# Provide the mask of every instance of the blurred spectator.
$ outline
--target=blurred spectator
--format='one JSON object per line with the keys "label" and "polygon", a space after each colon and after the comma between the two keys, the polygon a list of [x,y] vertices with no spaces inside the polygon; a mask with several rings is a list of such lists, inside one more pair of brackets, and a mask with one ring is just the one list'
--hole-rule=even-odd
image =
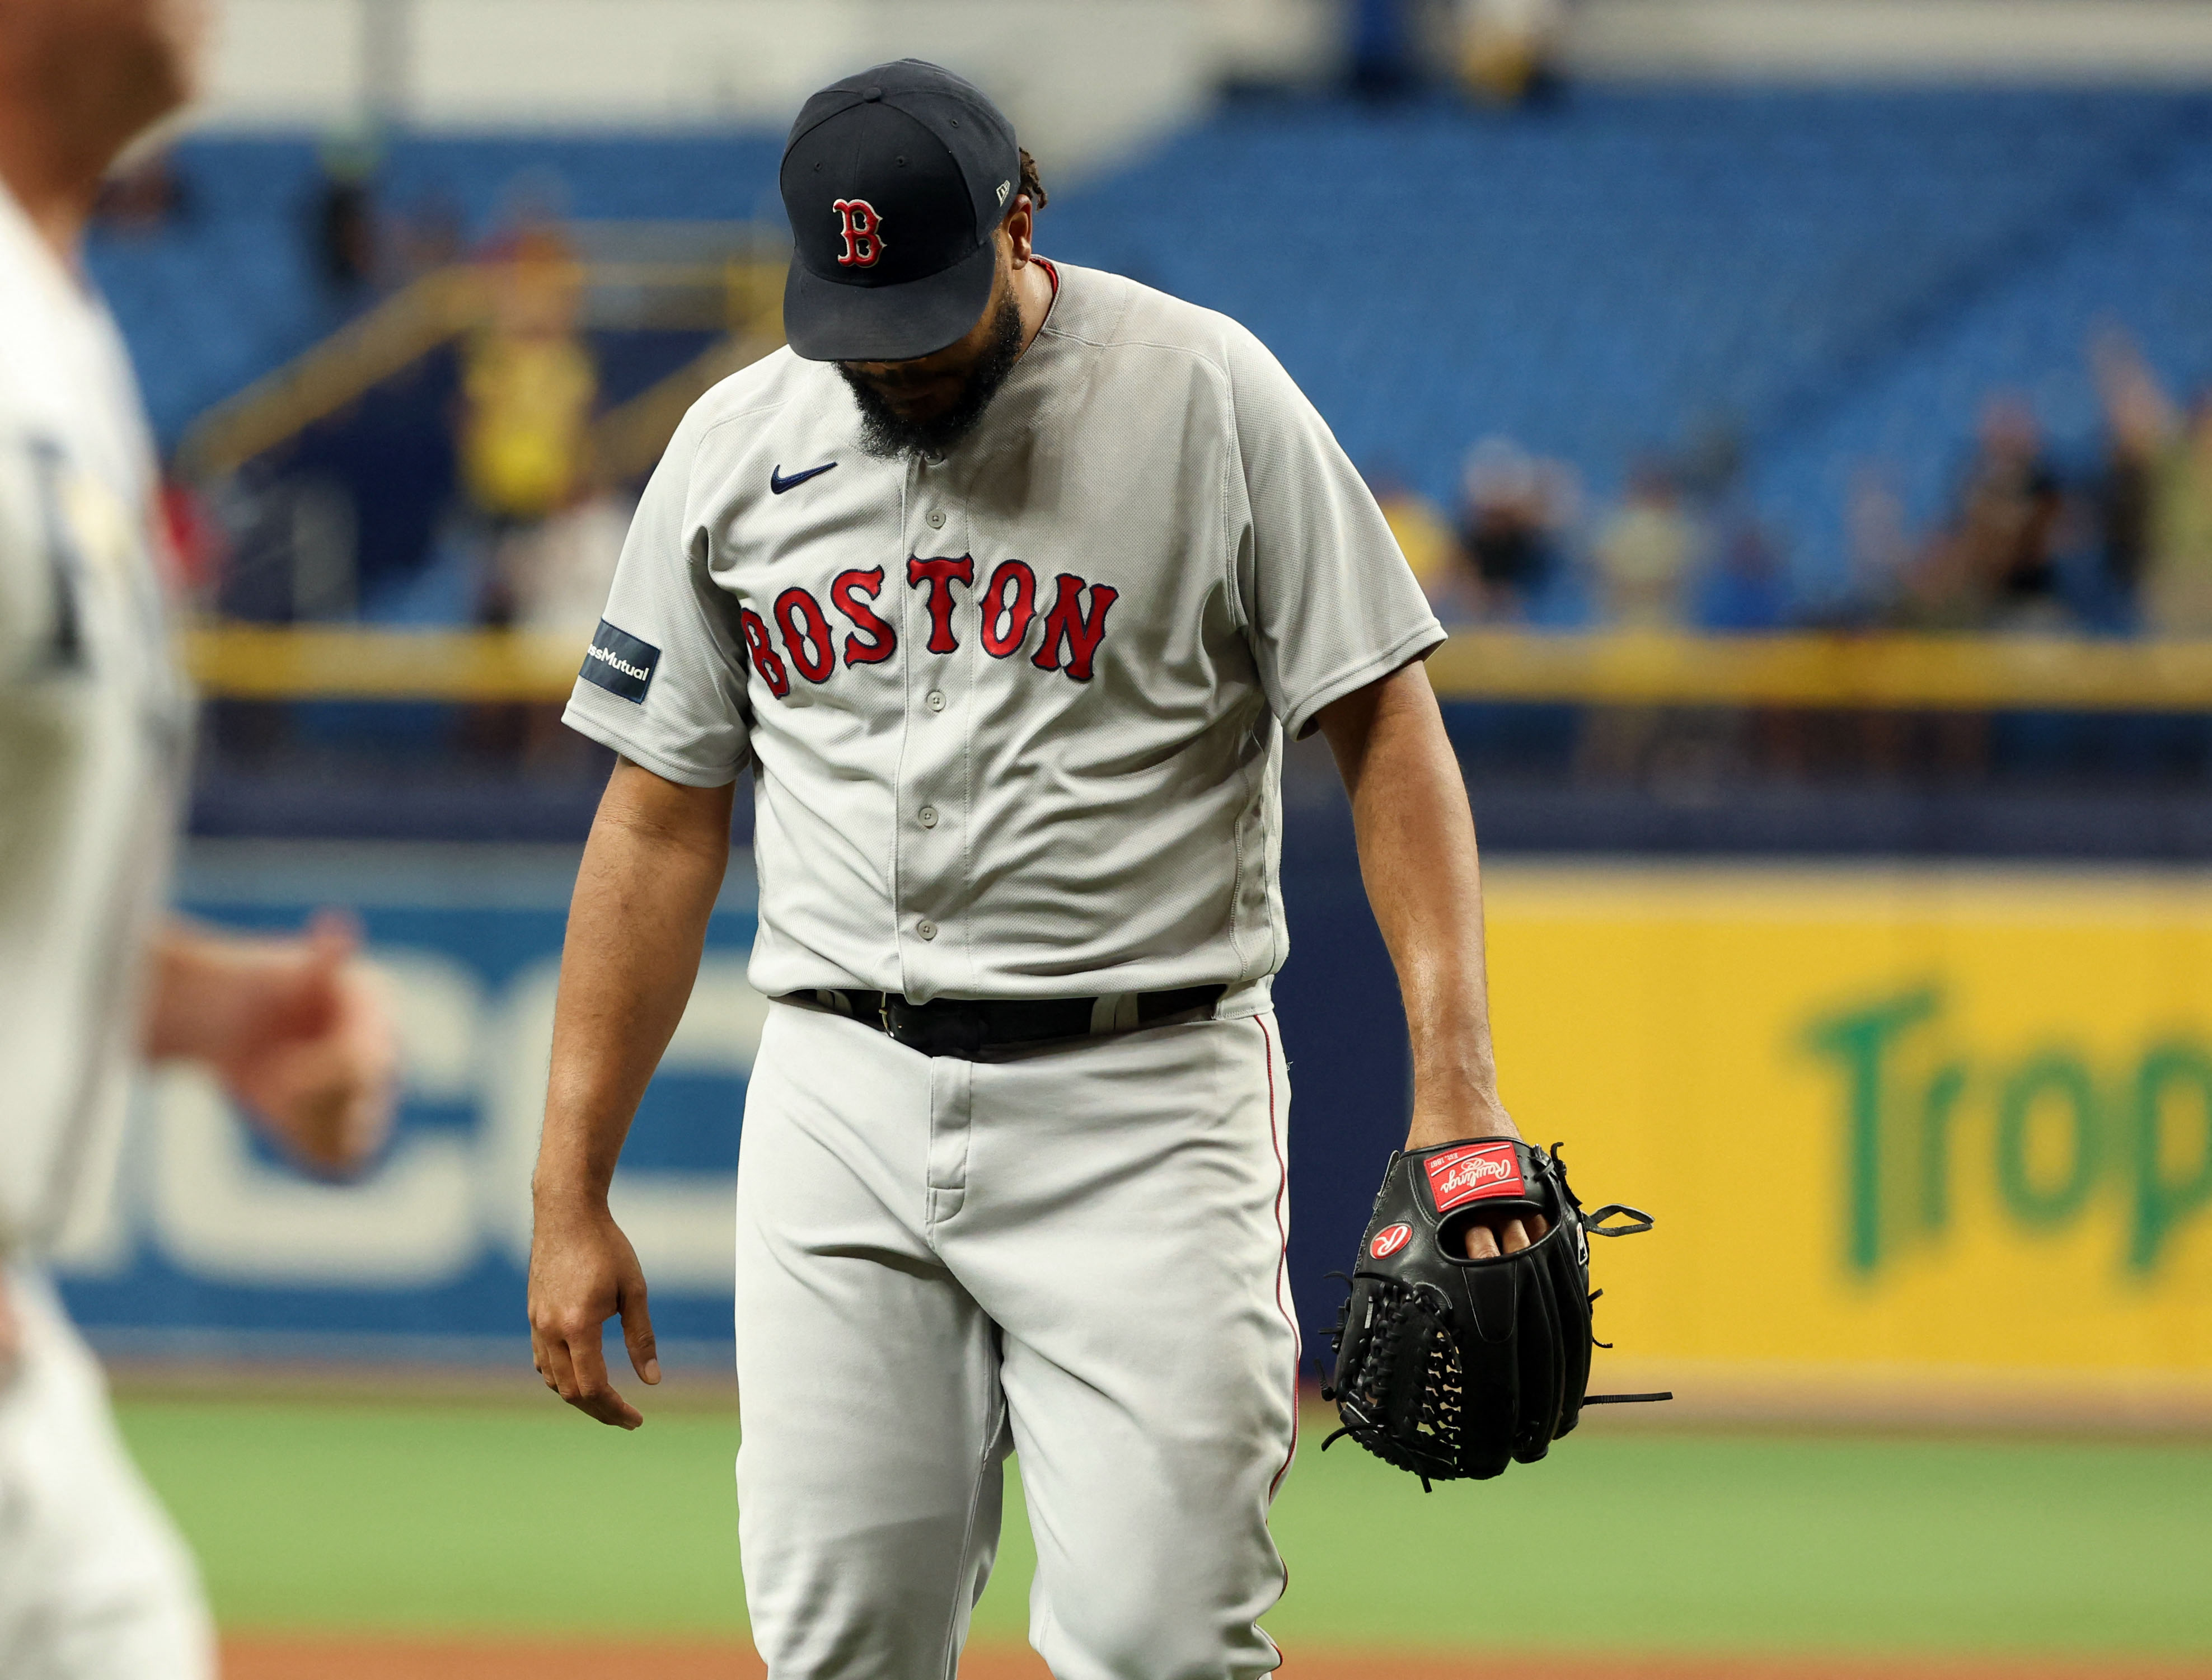
{"label": "blurred spectator", "polygon": [[1969,549],[1948,532],[1939,532],[1908,562],[1899,574],[1897,593],[1884,605],[1883,620],[1899,628],[1932,632],[1979,630],[1988,623],[1991,603],[1982,580],[1968,567]]}
{"label": "blurred spectator", "polygon": [[460,452],[463,487],[494,535],[495,551],[483,616],[489,622],[507,624],[526,610],[534,576],[529,560],[537,526],[574,501],[587,484],[590,422],[599,391],[595,363],[578,330],[583,279],[581,268],[555,226],[537,222],[505,239],[486,268],[491,300],[488,318],[463,348]]}
{"label": "blurred spectator", "polygon": [[1978,452],[1965,477],[1949,525],[1932,540],[1906,598],[1915,622],[1928,628],[1978,628],[2000,625],[2046,624],[2061,616],[2055,552],[2063,501],[2057,476],[2046,456],[2038,418],[2024,398],[2003,392],[1991,397],[1984,407]]}
{"label": "blurred spectator", "polygon": [[[1622,505],[1605,521],[1593,545],[1601,613],[1607,626],[1632,632],[1682,628],[1686,618],[1686,594],[1698,535],[1672,471],[1648,461],[1633,470]],[[1577,750],[1577,773],[1601,781],[1644,780],[1675,756],[1672,744],[1699,732],[1705,719],[1698,713],[1671,714],[1656,706],[1606,706],[1584,709]]]}
{"label": "blurred spectator", "polygon": [[1701,628],[1725,634],[1747,634],[1778,630],[1789,622],[1790,601],[1781,558],[1764,526],[1747,518],[1738,518],[1728,525],[1717,543],[1716,563],[1701,587],[1697,618]]}
{"label": "blurred spectator", "polygon": [[458,262],[464,252],[463,217],[458,206],[444,193],[434,191],[416,203],[410,210],[397,218],[391,230],[396,278],[406,282]]}
{"label": "blurred spectator", "polygon": [[2193,412],[2183,416],[2132,344],[2116,332],[2101,337],[2094,351],[2110,431],[2110,458],[2106,480],[2103,519],[2107,571],[2118,581],[2132,564],[2147,628],[2161,634],[2212,634],[2212,400],[2201,397]]}
{"label": "blurred spectator", "polygon": [[219,519],[196,488],[170,477],[161,484],[158,504],[167,555],[175,566],[173,583],[181,597],[198,609],[211,606],[228,554],[228,539]]}
{"label": "blurred spectator", "polygon": [[1458,0],[1459,71],[1463,82],[1481,99],[1501,105],[1516,105],[1543,98],[1557,91],[1559,82],[1557,64],[1565,21],[1565,0]]}
{"label": "blurred spectator", "polygon": [[2202,393],[2162,456],[2154,481],[2150,544],[2143,598],[2147,624],[2161,634],[2212,635],[2212,392]]}
{"label": "blurred spectator", "polygon": [[311,210],[311,240],[316,270],[328,290],[337,299],[347,299],[366,288],[376,278],[379,267],[379,243],[373,185],[380,155],[374,139],[364,135],[332,136],[319,152],[321,173]]}
{"label": "blurred spectator", "polygon": [[1686,591],[1698,535],[1669,472],[1648,462],[1634,470],[1624,502],[1602,527],[1593,546],[1603,616],[1616,628],[1649,629],[1675,628],[1685,622]]}
{"label": "blurred spectator", "polygon": [[2157,454],[2112,408],[2109,391],[2104,459],[2093,493],[2100,573],[2112,597],[2130,610],[2137,604],[2151,546]]}
{"label": "blurred spectator", "polygon": [[593,494],[533,525],[508,532],[496,550],[501,587],[512,610],[509,622],[517,628],[563,632],[587,639],[605,608],[634,507],[625,497]]}
{"label": "blurred spectator", "polygon": [[1556,571],[1559,533],[1571,516],[1571,490],[1562,469],[1534,458],[1509,439],[1494,435],[1480,441],[1468,454],[1463,481],[1464,499],[1457,539],[1478,597],[1474,608],[1482,616],[1518,618]]}
{"label": "blurred spectator", "polygon": [[1768,526],[1758,517],[1743,489],[1744,447],[1741,434],[1731,422],[1711,421],[1698,428],[1674,464],[1674,476],[1692,537],[1692,621],[1700,628],[1734,634],[1781,629],[1791,618],[1791,600],[1780,549]]}
{"label": "blurred spectator", "polygon": [[1891,479],[1879,465],[1862,462],[1852,470],[1845,510],[1847,575],[1841,597],[1821,603],[1814,616],[1825,628],[1863,629],[1895,617],[1916,557],[1903,501]]}
{"label": "blurred spectator", "polygon": [[1387,99],[1405,95],[1419,85],[1417,38],[1420,33],[1414,0],[1349,0],[1346,9],[1349,39],[1349,78],[1352,91],[1367,98]]}
{"label": "blurred spectator", "polygon": [[162,149],[112,174],[103,185],[93,215],[102,228],[130,237],[153,237],[189,217],[191,209],[190,193],[168,151]]}
{"label": "blurred spectator", "polygon": [[1452,532],[1438,509],[1393,471],[1383,470],[1369,474],[1370,485],[1395,540],[1423,589],[1443,616],[1443,603],[1455,597],[1459,564]]}

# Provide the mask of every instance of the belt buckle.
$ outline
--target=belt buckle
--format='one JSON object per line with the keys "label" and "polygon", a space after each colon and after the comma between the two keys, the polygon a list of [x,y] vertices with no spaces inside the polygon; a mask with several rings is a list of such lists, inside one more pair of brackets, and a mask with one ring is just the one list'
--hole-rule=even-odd
{"label": "belt buckle", "polygon": [[908,1004],[908,999],[886,992],[882,1010],[884,1032],[896,1043],[929,1057],[951,1056],[972,1060],[985,1045],[984,1024],[979,1011],[958,1008],[934,1012]]}
{"label": "belt buckle", "polygon": [[910,1004],[902,995],[885,991],[878,1010],[883,1033],[897,1044],[930,1054],[924,1043],[930,1037],[931,1016]]}

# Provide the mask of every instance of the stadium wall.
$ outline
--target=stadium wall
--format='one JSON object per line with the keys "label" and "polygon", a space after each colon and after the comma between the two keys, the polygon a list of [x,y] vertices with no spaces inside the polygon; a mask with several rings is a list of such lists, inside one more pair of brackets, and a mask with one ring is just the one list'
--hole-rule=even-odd
{"label": "stadium wall", "polygon": [[2212,8],[2199,0],[1592,0],[1577,10],[1565,39],[1566,63],[1580,76],[1631,80],[1736,79],[1769,82],[2024,82],[2045,85],[2110,82],[2194,85],[2212,78]]}
{"label": "stadium wall", "polygon": [[[1884,868],[1860,870],[1508,863],[1490,870],[1493,988],[1504,1095],[1532,1139],[1563,1137],[1585,1199],[1648,1205],[1661,1221],[1650,1237],[1598,1247],[1607,1380],[1675,1386],[1686,1410],[2154,1421],[2212,1416],[2212,889],[2188,874]],[[185,881],[190,908],[236,925],[289,926],[321,901],[354,901],[398,990],[409,1081],[401,1130],[389,1156],[358,1186],[311,1184],[253,1144],[212,1087],[181,1072],[149,1085],[123,1152],[122,1192],[75,1233],[67,1282],[73,1310],[113,1353],[526,1362],[521,1311],[528,1204],[565,903],[576,855],[569,848],[201,845]],[[1310,1355],[1327,1348],[1345,1265],[1405,1109],[1407,1068],[1394,983],[1352,869],[1295,851],[1285,873],[1294,949],[1278,996],[1294,1078],[1292,1280]],[[663,1347],[699,1366],[727,1358],[732,1205],[741,1100],[766,1004],[743,977],[754,913],[742,854],[712,928],[700,986],[634,1131],[614,1200],[647,1269]]]}
{"label": "stadium wall", "polygon": [[1000,100],[1032,148],[1078,173],[1197,116],[1224,78],[1301,79],[1330,60],[1336,31],[1326,0],[912,0],[891,8],[864,0],[228,0],[198,124],[216,129],[317,126],[368,118],[419,129],[580,130],[712,125],[782,129],[805,97],[831,77],[869,63],[913,54],[942,61],[971,76]]}
{"label": "stadium wall", "polygon": [[[225,0],[197,126],[219,130],[316,127],[371,121],[435,130],[781,127],[805,95],[829,76],[870,61],[915,53],[952,64],[999,97],[1033,147],[1078,177],[1201,116],[1223,85],[1321,86],[1343,71],[1351,33],[1341,0],[907,0],[894,8],[865,0]],[[1591,0],[1572,9],[1559,44],[1563,66],[1574,78],[1595,81],[2117,82],[2198,85],[2212,80],[2212,7],[2196,0]],[[1440,71],[1452,55],[1446,30],[1433,47]]]}

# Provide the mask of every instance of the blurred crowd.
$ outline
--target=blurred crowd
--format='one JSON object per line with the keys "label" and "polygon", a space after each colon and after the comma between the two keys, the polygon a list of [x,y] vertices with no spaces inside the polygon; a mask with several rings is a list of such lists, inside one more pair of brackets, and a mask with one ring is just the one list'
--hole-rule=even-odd
{"label": "blurred crowd", "polygon": [[[598,361],[584,322],[585,268],[562,225],[557,184],[524,177],[487,236],[468,240],[459,209],[435,194],[399,209],[379,199],[380,149],[372,136],[345,133],[324,144],[319,176],[297,209],[301,263],[320,288],[332,327],[378,306],[421,296],[417,283],[464,272],[471,277],[464,330],[428,365],[408,368],[386,388],[346,402],[231,481],[213,487],[171,482],[165,495],[173,546],[192,592],[223,616],[264,621],[391,616],[588,632],[604,600],[629,511],[629,486],[607,482],[594,460],[594,425],[604,396]],[[124,237],[155,235],[198,215],[189,186],[165,152],[155,152],[113,179],[99,210],[102,227]],[[386,531],[393,509],[421,503],[422,531]]]}
{"label": "blurred crowd", "polygon": [[1457,508],[1440,509],[1385,470],[1371,476],[1379,501],[1438,612],[1447,622],[1593,623],[1613,628],[1741,633],[1809,628],[1938,631],[2212,634],[2212,391],[2185,402],[2160,381],[2133,341],[2106,327],[2087,349],[2102,404],[2100,438],[2085,457],[2056,449],[2033,402],[2020,391],[1992,391],[1983,403],[1973,440],[1935,518],[1915,524],[1890,477],[1872,467],[1856,474],[1847,509],[1848,573],[1844,588],[1810,594],[1790,576],[1780,537],[1754,513],[1740,485],[1736,450],[1723,433],[1676,457],[1654,456],[1632,466],[1616,501],[1591,512],[1577,472],[1496,435],[1477,442],[1467,458]]}
{"label": "blurred crowd", "polygon": [[455,417],[465,524],[459,534],[481,546],[475,616],[485,625],[587,629],[596,622],[618,554],[628,507],[594,473],[592,423],[600,390],[595,360],[580,326],[584,270],[553,220],[535,216],[525,219],[478,257],[489,282],[490,308],[460,347],[460,380]]}
{"label": "blurred crowd", "polygon": [[1346,0],[1349,80],[1352,91],[1370,98],[1390,99],[1439,85],[1455,85],[1485,104],[1510,106],[1547,99],[1559,89],[1559,58],[1570,0]]}
{"label": "blurred crowd", "polygon": [[1781,628],[1791,621],[1792,606],[1778,546],[1740,494],[1737,449],[1729,435],[1719,433],[1677,457],[1651,457],[1632,465],[1617,501],[1591,513],[1579,473],[1566,463],[1538,458],[1504,435],[1483,438],[1467,456],[1457,509],[1449,514],[1386,471],[1371,476],[1378,501],[1441,619],[1449,624],[1595,622],[1622,628],[1751,631]]}
{"label": "blurred crowd", "polygon": [[[1386,464],[1370,463],[1370,479],[1404,550],[1444,622],[1753,633],[1803,628],[2212,634],[2212,393],[2185,397],[2162,382],[2136,343],[2107,326],[2083,350],[2102,409],[2096,440],[2087,449],[2057,447],[2027,395],[1990,391],[1939,504],[1917,510],[1893,476],[1873,466],[1857,471],[1842,512],[1844,567],[1808,566],[1747,492],[1738,442],[1724,428],[1634,462],[1599,496],[1577,467],[1492,434],[1468,451],[1455,497],[1432,502]],[[489,234],[471,242],[457,209],[434,196],[399,209],[378,201],[379,153],[372,138],[332,139],[297,220],[301,264],[323,288],[336,323],[456,272],[473,276],[468,326],[428,365],[317,422],[210,497],[179,483],[168,496],[173,543],[205,604],[228,616],[269,621],[358,616],[587,631],[603,599],[635,488],[599,457],[606,385],[585,315],[585,266],[562,223],[557,184],[520,179]],[[1559,19],[1553,0],[1485,0],[1456,10],[1462,70],[1504,96],[1535,97]],[[155,233],[202,215],[189,182],[157,151],[113,179],[100,209],[102,224],[125,236]],[[420,530],[385,531],[404,506],[418,509]]]}

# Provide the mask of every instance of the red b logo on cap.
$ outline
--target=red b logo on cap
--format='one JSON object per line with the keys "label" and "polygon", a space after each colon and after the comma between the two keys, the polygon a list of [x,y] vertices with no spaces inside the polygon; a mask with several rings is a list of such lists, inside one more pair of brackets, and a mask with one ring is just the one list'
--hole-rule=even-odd
{"label": "red b logo on cap", "polygon": [[875,266],[885,246],[880,233],[880,218],[872,206],[865,200],[840,200],[834,202],[832,210],[840,217],[844,251],[837,258],[838,265],[864,268]]}

